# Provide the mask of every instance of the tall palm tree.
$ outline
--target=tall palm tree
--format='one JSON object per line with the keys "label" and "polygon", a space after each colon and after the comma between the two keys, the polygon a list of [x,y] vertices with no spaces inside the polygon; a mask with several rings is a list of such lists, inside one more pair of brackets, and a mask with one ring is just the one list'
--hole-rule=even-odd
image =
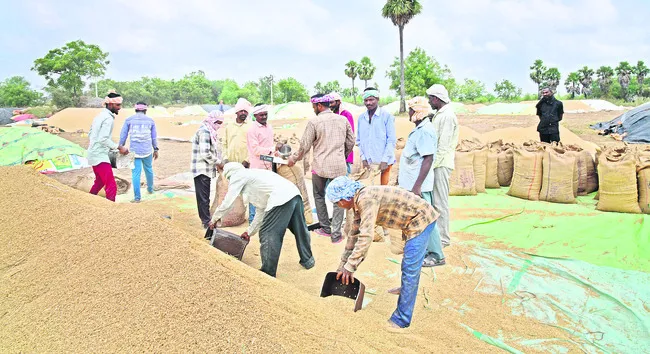
{"label": "tall palm tree", "polygon": [[556,68],[549,68],[544,74],[544,81],[545,85],[549,86],[553,92],[556,92],[557,87],[560,85],[561,75],[558,69]]}
{"label": "tall palm tree", "polygon": [[578,73],[574,72],[573,72],[568,75],[568,76],[565,81],[565,85],[567,92],[568,93],[572,95],[572,99],[575,98],[576,94],[580,94],[580,79]]}
{"label": "tall palm tree", "polygon": [[544,80],[544,76],[547,70],[543,63],[542,59],[537,59],[534,63],[530,68],[531,71],[530,76],[531,80],[537,84],[538,88],[538,98],[541,98],[541,85]]}
{"label": "tall palm tree", "polygon": [[638,92],[639,96],[642,96],[643,90],[643,86],[645,78],[649,73],[650,75],[650,70],[645,64],[643,61],[638,61],[637,65],[634,68],[634,73],[636,77],[638,84]]}
{"label": "tall palm tree", "polygon": [[598,77],[598,83],[601,90],[602,96],[608,96],[609,94],[612,83],[612,78],[615,74],[613,69],[608,66],[602,66],[597,70],[596,74]]}
{"label": "tall palm tree", "polygon": [[376,67],[374,66],[370,60],[370,58],[366,56],[361,59],[359,68],[358,73],[359,71],[359,79],[364,80],[365,87],[368,87],[368,80],[371,80],[374,76],[376,69]]}
{"label": "tall palm tree", "polygon": [[583,92],[585,98],[589,97],[591,93],[591,87],[593,80],[594,71],[586,66],[585,65],[582,69],[578,70],[580,81],[582,85],[582,94]]}
{"label": "tall palm tree", "polygon": [[359,64],[352,60],[346,64],[346,68],[344,71],[345,75],[352,79],[352,92],[354,96],[354,102],[356,105],[356,91],[354,87],[354,82],[357,77],[358,73]]}
{"label": "tall palm tree", "polygon": [[422,5],[416,0],[388,0],[382,9],[382,16],[391,20],[394,25],[398,27],[399,31],[400,49],[400,113],[406,112],[405,94],[404,63],[403,34],[404,28],[410,21],[414,17],[422,11]]}
{"label": "tall palm tree", "polygon": [[617,75],[620,86],[621,84],[622,97],[625,101],[629,101],[629,85],[631,80],[630,77],[634,69],[630,65],[629,63],[624,61],[619,64],[619,66],[615,68]]}

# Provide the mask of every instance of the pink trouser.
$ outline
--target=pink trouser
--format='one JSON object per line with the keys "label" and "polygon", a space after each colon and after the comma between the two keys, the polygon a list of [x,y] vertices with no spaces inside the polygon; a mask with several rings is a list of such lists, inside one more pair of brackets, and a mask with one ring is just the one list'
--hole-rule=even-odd
{"label": "pink trouser", "polygon": [[103,188],[105,189],[106,198],[114,202],[116,198],[117,191],[117,187],[116,183],[110,163],[104,162],[92,167],[95,175],[95,180],[93,185],[90,191],[91,194],[97,195],[99,191]]}

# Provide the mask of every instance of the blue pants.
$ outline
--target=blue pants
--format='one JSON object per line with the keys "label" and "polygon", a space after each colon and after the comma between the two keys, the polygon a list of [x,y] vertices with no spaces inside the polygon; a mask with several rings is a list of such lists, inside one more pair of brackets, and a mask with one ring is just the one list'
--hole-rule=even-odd
{"label": "blue pants", "polygon": [[153,193],[154,189],[154,176],[152,164],[153,158],[153,153],[147,157],[143,158],[135,158],[134,165],[134,169],[132,169],[132,179],[134,195],[135,200],[141,200],[141,188],[140,184],[142,167],[144,167],[145,174],[147,183],[147,189],[149,193]]}
{"label": "blue pants", "polygon": [[254,218],[256,213],[256,209],[253,205],[249,203],[249,224],[252,223],[252,222]]}
{"label": "blue pants", "polygon": [[352,167],[352,163],[350,163],[346,162],[347,174],[348,175],[352,174],[351,173]]}
{"label": "blue pants", "polygon": [[[442,246],[440,237],[440,233],[437,224],[430,236],[427,248],[427,255],[432,255],[437,262],[445,258],[442,250]],[[431,205],[433,206],[433,192],[423,192],[422,194],[423,198]]]}
{"label": "blue pants", "polygon": [[436,226],[436,222],[433,222],[419,235],[407,241],[404,248],[404,253],[401,265],[401,288],[397,308],[392,315],[390,320],[400,327],[405,328],[410,325],[417,296],[421,270],[423,261],[426,254],[428,241]]}

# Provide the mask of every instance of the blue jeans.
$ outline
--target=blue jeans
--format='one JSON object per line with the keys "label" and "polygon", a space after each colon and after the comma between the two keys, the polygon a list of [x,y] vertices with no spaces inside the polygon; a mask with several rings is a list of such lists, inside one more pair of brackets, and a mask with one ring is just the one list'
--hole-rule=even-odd
{"label": "blue jeans", "polygon": [[144,168],[147,184],[147,189],[149,193],[153,193],[154,183],[154,177],[152,164],[153,158],[153,153],[147,157],[143,158],[135,158],[134,165],[134,169],[132,169],[132,179],[134,195],[134,200],[141,200],[141,185],[140,187],[141,173],[144,166]]}
{"label": "blue jeans", "polygon": [[400,327],[405,328],[410,325],[417,296],[421,270],[423,261],[427,250],[428,241],[436,226],[436,222],[433,222],[419,235],[407,241],[404,248],[404,253],[401,265],[401,288],[397,308],[392,315],[390,320]]}
{"label": "blue jeans", "polygon": [[254,218],[256,213],[256,209],[253,205],[249,203],[249,224],[252,223],[252,222]]}
{"label": "blue jeans", "polygon": [[[437,224],[430,237],[427,248],[427,255],[431,255],[437,262],[445,258],[442,249],[442,245],[440,237],[440,233]],[[433,206],[433,192],[422,192],[423,199],[425,199],[429,204]]]}
{"label": "blue jeans", "polygon": [[348,175],[352,174],[351,173],[352,163],[350,163],[346,162],[347,174]]}

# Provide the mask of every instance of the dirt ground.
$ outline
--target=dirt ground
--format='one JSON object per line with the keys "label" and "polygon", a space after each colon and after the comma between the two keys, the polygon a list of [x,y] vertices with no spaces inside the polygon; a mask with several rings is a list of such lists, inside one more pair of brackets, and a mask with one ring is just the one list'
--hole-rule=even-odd
{"label": "dirt ground", "polygon": [[[437,336],[439,332],[436,324],[440,318],[452,319],[454,323],[463,324],[494,337],[504,332],[514,336],[531,339],[548,338],[567,338],[566,332],[520,317],[513,316],[501,296],[490,296],[474,292],[481,278],[474,274],[473,267],[467,258],[471,251],[462,241],[472,241],[472,236],[460,233],[453,235],[457,242],[446,249],[447,266],[423,271],[413,324],[408,335],[418,342]],[[400,257],[392,254],[387,243],[374,243],[367,258],[361,266],[356,276],[365,284],[368,291],[365,298],[370,301],[361,312],[354,313],[352,301],[324,299],[334,306],[344,306],[348,316],[362,316],[368,312],[387,319],[395,308],[397,298],[385,291],[400,285]],[[299,266],[295,243],[291,234],[287,232],[279,265],[277,279],[315,296],[319,294],[325,272],[336,271],[345,243],[334,245],[327,239],[312,233],[312,246],[316,260],[316,268],[307,272]],[[205,234],[197,216],[192,195],[182,198],[162,198],[141,203],[138,207],[149,210],[171,221],[174,226],[200,238]],[[188,171],[190,165],[191,143],[159,140],[160,158],[153,164],[157,178],[164,178]],[[612,138],[600,136],[589,128],[590,124],[610,120],[621,112],[599,112],[601,113],[566,114],[562,124],[585,140],[599,144],[617,144]],[[536,123],[538,118],[533,116],[487,116],[459,115],[459,123],[480,133],[507,127],[527,127]],[[244,263],[256,269],[261,265],[258,237],[253,237],[243,259]],[[274,130],[276,134],[288,139],[294,134],[300,136],[306,121],[292,121],[270,122],[275,126],[297,123],[295,127]],[[404,117],[397,117],[396,128],[398,137],[407,137],[413,125]],[[62,137],[84,146],[88,144],[88,137],[79,133],[62,133]],[[452,221],[467,217],[466,213],[452,211]],[[248,225],[243,225],[229,230],[240,234]],[[576,346],[569,351],[580,351]]]}

